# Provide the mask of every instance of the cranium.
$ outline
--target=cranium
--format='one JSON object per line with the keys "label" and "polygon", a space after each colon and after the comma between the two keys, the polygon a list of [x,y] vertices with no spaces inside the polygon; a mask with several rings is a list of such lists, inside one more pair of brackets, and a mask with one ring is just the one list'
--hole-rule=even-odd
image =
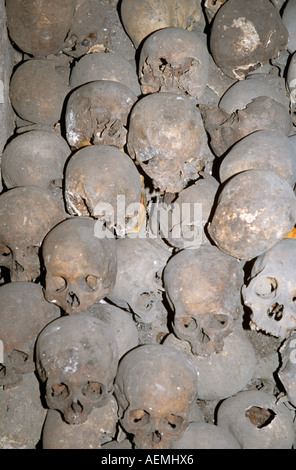
{"label": "cranium", "polygon": [[49,304],[44,298],[41,285],[30,282],[21,281],[6,284],[0,287],[0,311],[1,337],[4,347],[4,360],[0,367],[0,386],[10,387],[19,384],[22,379],[22,374],[32,373],[35,369],[34,358],[34,348],[37,337],[42,328],[54,319],[60,316],[60,309],[56,306]]}
{"label": "cranium", "polygon": [[204,92],[208,80],[209,60],[209,53],[205,41],[199,37],[195,33],[182,28],[171,27],[159,30],[151,34],[143,43],[139,60],[139,78],[143,95],[160,91],[165,92],[174,92],[178,94],[183,95],[198,101]]}
{"label": "cranium", "polygon": [[211,238],[221,250],[239,259],[248,261],[263,253],[269,249],[290,232],[295,224],[296,218],[296,199],[292,188],[287,182],[275,173],[269,170],[259,170],[255,169],[244,171],[235,175],[226,182],[220,193],[212,220],[208,226],[208,231]]}
{"label": "cranium", "polygon": [[173,324],[174,333],[180,339],[186,340],[190,343],[193,354],[206,355],[222,350],[225,337],[231,333],[235,325],[234,320],[238,318],[240,301],[240,290],[243,283],[243,274],[241,262],[223,253],[217,248],[211,245],[205,245],[195,249],[186,249],[179,252],[170,259],[165,267],[163,279],[167,298],[174,313]]}
{"label": "cranium", "polygon": [[65,421],[70,424],[80,424],[84,422],[93,408],[106,406],[113,392],[113,385],[118,363],[118,354],[116,338],[113,329],[105,323],[91,316],[78,314],[58,318],[46,326],[40,333],[36,342],[36,366],[39,379],[45,388],[43,392],[48,408],[58,410],[62,415]]}
{"label": "cranium", "polygon": [[113,288],[116,276],[116,253],[115,240],[106,238],[100,239],[95,236],[95,220],[85,217],[79,217],[66,220],[52,229],[45,238],[42,248],[42,253],[45,270],[45,286],[44,293],[47,300],[60,306],[68,314],[80,312],[104,298]]}
{"label": "cranium", "polygon": [[132,158],[136,160],[146,174],[152,179],[154,186],[162,191],[173,192],[178,192],[187,186],[189,182],[198,178],[198,173],[212,163],[213,156],[208,146],[207,137],[199,110],[193,102],[187,98],[177,94],[165,92],[161,93],[153,93],[144,97],[135,104],[130,114],[129,129],[127,141],[127,149]]}
{"label": "cranium", "polygon": [[5,186],[9,189],[16,186],[25,186],[32,185],[47,189],[54,189],[55,186],[61,187],[63,176],[63,172],[66,161],[70,154],[70,150],[66,140],[54,131],[43,130],[35,130],[18,135],[11,140],[4,149],[1,160],[2,168],[2,176]]}
{"label": "cranium", "polygon": [[296,240],[291,238],[278,241],[274,246],[264,253],[256,258],[247,285],[243,286],[242,291],[244,303],[252,310],[251,320],[259,329],[278,337],[286,338],[296,327],[296,279],[294,266],[294,262],[296,251]]}
{"label": "cranium", "polygon": [[287,42],[286,48],[290,54],[293,54],[296,50],[296,33],[295,24],[293,20],[295,16],[296,10],[296,5],[295,0],[288,0],[285,4],[284,8],[282,12],[282,19],[283,23],[287,29],[289,37],[288,44]]}
{"label": "cranium", "polygon": [[26,186],[13,188],[5,192],[0,195],[0,217],[1,221],[0,238],[0,265],[8,269],[10,274],[10,281],[34,281],[38,279],[40,275],[40,266],[39,249],[47,233],[57,224],[66,218],[66,214],[61,201],[48,190],[32,186]]}
{"label": "cranium", "polygon": [[216,14],[211,28],[210,41],[210,49],[214,59],[223,72],[230,77],[242,80],[250,72],[255,70],[263,64],[276,57],[281,49],[284,49],[288,41],[288,32],[282,21],[278,10],[267,0],[251,0],[247,2],[243,0],[228,0],[225,4],[220,7]]}
{"label": "cranium", "polygon": [[119,405],[119,414],[120,422],[125,431],[133,435],[133,441],[135,448],[149,449],[170,448],[171,441],[179,439],[183,434],[189,423],[190,411],[195,400],[197,391],[197,374],[189,360],[178,350],[164,346],[148,344],[140,346],[127,353],[119,364],[114,387],[114,393]]}
{"label": "cranium", "polygon": [[64,76],[60,74],[53,60],[39,59],[32,59],[25,61],[18,65],[13,74],[10,81],[10,95],[11,103],[17,115],[23,119],[32,123],[41,124],[51,126],[55,125],[61,118],[62,109],[65,97],[69,90],[67,82]]}
{"label": "cranium", "polygon": [[138,212],[141,208],[142,181],[139,173],[135,165],[129,156],[114,146],[102,145],[84,147],[77,151],[69,160],[65,170],[65,183],[64,192],[67,210],[71,215],[90,216],[99,219],[96,227],[99,231],[99,223],[106,224],[110,230],[115,230],[117,235],[124,235],[133,225],[137,226]]}
{"label": "cranium", "polygon": [[126,309],[132,313],[138,322],[149,323],[154,321],[158,312],[161,308],[163,288],[161,278],[163,269],[172,252],[164,245],[160,244],[158,240],[146,238],[134,238],[125,237],[116,241],[118,266],[116,281],[112,293],[107,296],[110,301],[122,308]]}
{"label": "cranium", "polygon": [[119,148],[123,148],[126,142],[127,126],[127,120],[131,109],[136,100],[136,96],[130,88],[118,82],[107,80],[97,80],[81,85],[71,93],[67,101],[65,118],[66,136],[69,145],[75,148],[83,147],[86,143],[111,145]]}
{"label": "cranium", "polygon": [[296,346],[296,332],[292,330],[288,338],[284,342],[279,350],[280,354],[281,361],[280,366],[277,372],[277,375],[280,381],[284,388],[286,394],[283,398],[287,400],[295,409],[296,407]]}
{"label": "cranium", "polygon": [[121,83],[131,89],[133,93],[137,96],[141,95],[141,91],[136,69],[125,57],[115,52],[94,52],[94,53],[83,55],[74,65],[71,71],[70,80],[70,86],[72,90],[84,84],[92,81],[105,80]]}
{"label": "cranium", "polygon": [[6,0],[7,24],[11,40],[24,52],[31,54],[35,57],[45,57],[51,54],[57,53],[62,49],[66,35],[68,33],[74,12],[76,0],[54,0],[50,2],[43,0],[34,0],[30,1],[16,0]]}

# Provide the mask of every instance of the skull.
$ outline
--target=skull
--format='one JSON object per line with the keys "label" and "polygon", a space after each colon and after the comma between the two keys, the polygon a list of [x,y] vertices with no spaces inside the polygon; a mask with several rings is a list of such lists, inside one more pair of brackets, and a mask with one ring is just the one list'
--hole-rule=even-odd
{"label": "skull", "polygon": [[209,236],[221,250],[239,259],[248,261],[265,252],[290,232],[295,224],[296,218],[296,199],[292,188],[287,182],[275,173],[269,170],[254,170],[244,171],[233,176],[223,187],[219,195],[213,217],[208,227]]}
{"label": "skull", "polygon": [[295,353],[296,349],[296,331],[291,331],[290,335],[282,345],[280,349],[280,353],[281,363],[277,374],[280,381],[284,387],[286,393],[285,397],[294,408],[296,408],[296,357]]}
{"label": "skull", "polygon": [[135,47],[138,48],[141,42],[152,32],[168,27],[181,27],[190,31],[195,26],[203,24],[203,15],[200,1],[192,0],[168,0],[165,2],[160,2],[157,0],[123,0],[120,5],[120,14],[122,23],[125,30],[131,39]]}
{"label": "skull", "polygon": [[113,391],[113,385],[118,363],[118,354],[116,338],[113,329],[105,323],[91,316],[78,314],[76,315],[60,317],[49,324],[40,332],[36,342],[36,367],[40,381],[45,388],[44,395],[48,408],[58,410],[68,424],[80,424],[86,421],[93,408],[107,406]]}
{"label": "skull", "polygon": [[10,97],[11,103],[17,115],[23,119],[32,123],[54,126],[60,120],[65,97],[69,90],[67,82],[64,76],[60,73],[53,60],[31,59],[23,62],[16,68],[11,78],[10,85]]}
{"label": "skull", "polygon": [[273,395],[262,391],[254,390],[240,391],[237,395],[228,398],[220,404],[217,414],[217,424],[232,433],[240,444],[242,449],[291,449],[295,435],[295,431],[293,423],[293,415],[289,409],[282,403],[277,403],[277,398]]}
{"label": "skull", "polygon": [[209,23],[210,23],[215,15],[219,9],[226,1],[227,0],[205,0],[204,4],[205,12],[207,18]]}
{"label": "skull", "polygon": [[282,21],[278,10],[267,0],[250,0],[246,2],[243,0],[228,0],[225,4],[220,7],[215,17],[211,28],[210,41],[210,50],[217,65],[227,76],[241,80],[247,75],[272,59],[278,56],[279,51],[285,47],[288,41],[288,32]]}
{"label": "skull", "polygon": [[2,156],[2,176],[5,186],[9,189],[16,186],[26,186],[33,185],[48,189],[55,189],[55,187],[61,187],[62,183],[64,166],[70,154],[70,149],[65,139],[53,131],[41,130],[35,130],[18,135],[11,140],[4,149]]}
{"label": "skull", "polygon": [[128,153],[135,159],[145,173],[152,179],[154,186],[162,191],[173,192],[178,192],[187,186],[189,182],[198,178],[198,172],[206,168],[213,161],[213,156],[208,146],[207,137],[199,110],[193,102],[187,98],[175,93],[155,93],[145,96],[134,105],[130,115],[129,130],[127,140]]}
{"label": "skull", "polygon": [[132,312],[137,322],[150,323],[156,319],[157,313],[161,308],[163,295],[163,290],[161,278],[163,269],[172,252],[164,245],[159,243],[159,240],[146,238],[134,238],[125,237],[116,241],[118,266],[116,281],[112,293],[107,296],[110,301],[120,307]]}
{"label": "skull", "polygon": [[97,145],[102,144],[111,145],[119,148],[123,148],[126,142],[127,127],[127,120],[131,109],[137,98],[130,88],[118,82],[106,80],[98,80],[81,85],[71,93],[67,102],[65,118],[66,136],[69,145],[75,148],[82,147],[87,144],[93,144]]}
{"label": "skull", "polygon": [[119,53],[113,52],[95,52],[81,57],[74,65],[71,71],[70,80],[71,89],[74,89],[86,83],[94,81],[104,80],[118,82],[126,86],[137,96],[141,95],[141,91],[136,70],[128,60]]}
{"label": "skull", "polygon": [[22,379],[22,375],[33,372],[35,368],[34,359],[34,348],[37,337],[42,328],[60,315],[60,309],[56,306],[49,304],[44,298],[41,286],[31,282],[19,281],[0,286],[0,309],[1,339],[4,345],[4,360],[0,367],[0,386],[11,387],[19,384]]}
{"label": "skull", "polygon": [[242,292],[244,304],[250,308],[252,312],[251,318],[253,323],[257,328],[275,336],[285,338],[296,328],[296,279],[294,266],[294,262],[296,251],[296,240],[291,238],[280,240],[270,249],[256,258],[247,285],[243,285]]}
{"label": "skull", "polygon": [[44,295],[47,300],[60,306],[67,314],[71,314],[83,311],[93,304],[104,298],[113,288],[116,276],[116,253],[115,240],[106,238],[99,239],[95,235],[95,220],[85,217],[67,219],[52,229],[45,238],[42,248],[42,253],[45,270],[45,284]]}
{"label": "skull", "polygon": [[[90,216],[99,219],[96,227],[98,231],[97,236],[106,236],[106,232],[103,232],[103,224],[107,225],[108,229],[113,230],[120,236],[137,224],[138,212],[141,208],[142,181],[139,173],[135,165],[129,156],[115,147],[103,145],[97,146],[88,146],[77,151],[69,160],[65,170],[65,183],[64,192],[67,210],[71,215]],[[102,224],[102,234],[100,234],[100,224]]]}
{"label": "skull", "polygon": [[7,0],[6,4],[7,24],[11,40],[24,52],[31,54],[35,57],[45,57],[49,55],[58,53],[62,48],[66,36],[69,30],[74,12],[76,1],[70,0],[59,0],[47,1],[33,0],[29,1],[17,0]]}
{"label": "skull", "polygon": [[294,0],[288,0],[285,4],[282,14],[282,19],[283,23],[287,29],[289,37],[288,44],[287,42],[286,48],[290,54],[293,54],[296,50],[296,34],[295,23],[292,18],[295,18],[296,10],[296,5]]}
{"label": "skull", "polygon": [[34,281],[38,279],[40,275],[40,266],[39,249],[45,236],[51,228],[66,218],[65,212],[60,200],[58,199],[48,190],[32,186],[13,188],[5,192],[0,195],[0,218],[2,222],[0,232],[0,265],[8,269],[10,274],[10,281]]}
{"label": "skull", "polygon": [[165,92],[173,92],[197,100],[201,97],[205,90],[208,78],[209,60],[209,53],[205,41],[197,36],[194,32],[190,32],[183,28],[170,27],[159,30],[151,34],[143,43],[139,60],[139,78],[143,95],[160,91]]}
{"label": "skull", "polygon": [[291,140],[286,136],[278,132],[269,130],[259,130],[245,137],[234,145],[223,159],[219,168],[219,174],[221,183],[225,182],[233,175],[245,170],[256,169],[267,169],[273,171],[288,182],[294,188],[296,180],[296,171],[295,152]]}
{"label": "skull", "polygon": [[214,352],[220,352],[223,348],[225,338],[233,331],[235,324],[234,320],[238,318],[240,303],[240,292],[243,281],[243,275],[242,264],[237,260],[223,253],[217,248],[211,245],[204,245],[197,249],[189,249],[180,251],[169,260],[164,270],[163,278],[166,295],[174,314],[173,324],[174,334],[180,339],[188,341],[191,346],[192,353],[198,355],[208,355]]}
{"label": "skull", "polygon": [[114,388],[114,393],[119,405],[120,422],[125,431],[133,435],[133,442],[136,449],[159,449],[170,448],[171,441],[180,439],[189,423],[190,411],[195,400],[197,391],[197,374],[189,360],[179,350],[160,345],[147,344],[138,347],[128,352],[120,362],[117,373]]}

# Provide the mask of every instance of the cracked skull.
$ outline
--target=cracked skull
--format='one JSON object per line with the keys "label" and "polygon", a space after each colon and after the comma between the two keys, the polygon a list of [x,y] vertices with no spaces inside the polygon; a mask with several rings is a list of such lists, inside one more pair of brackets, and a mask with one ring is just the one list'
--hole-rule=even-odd
{"label": "cracked skull", "polygon": [[252,311],[251,319],[258,329],[262,330],[274,336],[286,338],[296,327],[296,279],[294,261],[296,253],[296,239],[282,239],[269,250],[257,257],[253,266],[247,285],[243,286],[242,293],[244,302]]}
{"label": "cracked skull", "polygon": [[240,306],[240,292],[243,281],[242,263],[232,257],[221,252],[218,248],[211,245],[204,245],[197,249],[186,249],[179,252],[170,259],[165,267],[163,279],[167,298],[174,313],[173,324],[174,333],[177,338],[188,341],[191,346],[192,353],[198,355],[208,355],[214,352],[220,352],[223,347],[225,338],[233,331],[235,324],[234,320],[238,318]]}
{"label": "cracked skull", "polygon": [[199,37],[194,33],[182,28],[171,27],[159,30],[150,35],[143,43],[139,60],[139,78],[143,95],[160,91],[165,92],[173,92],[197,100],[201,97],[205,90],[208,78],[209,66],[209,53],[205,41]]}
{"label": "cracked skull", "polygon": [[197,393],[197,373],[191,363],[181,351],[166,346],[149,344],[140,346],[128,352],[120,362],[116,376],[114,392],[119,405],[120,422],[125,431],[133,435],[133,442],[136,449],[160,449],[170,448],[170,442],[181,438],[189,423],[189,415]]}
{"label": "cracked skull", "polygon": [[36,342],[36,366],[39,378],[44,387],[45,399],[48,407],[59,411],[68,424],[80,424],[86,421],[93,408],[106,406],[109,401],[113,391],[113,385],[118,363],[118,353],[115,333],[111,326],[89,315],[78,315],[60,317],[49,324],[40,332]]}
{"label": "cracked skull", "polygon": [[45,238],[42,249],[42,253],[45,270],[45,284],[44,295],[47,300],[60,306],[67,314],[71,314],[83,311],[103,298],[112,291],[115,282],[117,261],[116,256],[115,240],[106,238],[100,239],[95,236],[95,220],[85,217],[67,219],[52,229]]}

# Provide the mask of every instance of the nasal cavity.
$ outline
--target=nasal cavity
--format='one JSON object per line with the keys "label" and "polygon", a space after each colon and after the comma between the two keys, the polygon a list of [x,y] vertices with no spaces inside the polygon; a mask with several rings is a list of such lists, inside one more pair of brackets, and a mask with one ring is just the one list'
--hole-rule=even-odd
{"label": "nasal cavity", "polygon": [[73,401],[71,405],[71,407],[73,411],[75,414],[76,415],[80,415],[82,413],[83,409],[83,408],[82,404],[78,401]]}
{"label": "nasal cavity", "polygon": [[67,298],[66,300],[67,304],[71,306],[71,308],[75,308],[79,306],[80,304],[79,298],[77,297],[75,293],[71,291],[71,292],[68,293]]}
{"label": "nasal cavity", "polygon": [[161,440],[162,436],[161,432],[160,432],[157,430],[155,430],[153,434],[152,440],[154,444],[159,444]]}

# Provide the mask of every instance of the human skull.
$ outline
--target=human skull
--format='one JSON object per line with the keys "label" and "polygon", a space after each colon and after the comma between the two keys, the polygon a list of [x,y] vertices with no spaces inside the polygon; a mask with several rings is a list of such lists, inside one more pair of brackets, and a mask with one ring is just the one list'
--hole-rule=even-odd
{"label": "human skull", "polygon": [[282,398],[287,400],[296,409],[296,353],[295,355],[296,347],[296,332],[292,330],[289,336],[283,343],[279,351],[281,360],[277,375],[280,381],[284,388],[286,395]]}
{"label": "human skull", "polygon": [[217,65],[224,73],[230,77],[241,80],[245,78],[245,76],[270,60],[278,56],[279,51],[285,48],[288,41],[288,31],[284,25],[277,9],[267,0],[250,0],[246,2],[243,0],[229,0],[220,7],[216,14],[211,28],[210,41],[210,50]]}
{"label": "human skull", "polygon": [[131,89],[132,92],[137,96],[141,95],[141,91],[136,69],[125,57],[115,52],[101,52],[103,51],[87,54],[80,58],[74,65],[71,71],[70,80],[70,86],[72,90],[84,84],[92,81],[105,80],[121,83]]}
{"label": "human skull", "polygon": [[66,137],[70,146],[77,148],[82,147],[87,144],[93,144],[97,145],[102,144],[115,146],[121,149],[126,144],[127,126],[127,122],[131,109],[137,98],[130,88],[118,82],[107,80],[97,80],[82,85],[72,91],[67,101],[65,116]]}
{"label": "human skull", "polygon": [[70,424],[80,424],[86,421],[89,414],[93,408],[106,406],[113,392],[113,385],[118,363],[118,352],[115,334],[112,328],[105,323],[91,316],[78,314],[58,318],[46,326],[40,333],[36,342],[36,366],[39,379],[45,388],[43,392],[48,408],[58,410],[62,415],[65,421]]}
{"label": "human skull", "polygon": [[54,0],[49,2],[44,0],[33,0],[29,1],[17,0],[7,0],[6,5],[7,25],[11,40],[24,52],[32,55],[37,58],[42,58],[52,54],[58,53],[62,48],[70,26],[74,12],[76,0]]}
{"label": "human skull", "polygon": [[132,158],[140,165],[142,169],[152,180],[155,187],[162,191],[171,192],[178,192],[187,186],[189,182],[198,178],[198,172],[203,170],[211,164],[214,158],[208,146],[207,137],[200,112],[194,103],[187,98],[177,94],[164,92],[162,93],[154,93],[145,96],[135,104],[130,114],[129,129],[127,140],[127,149]]}
{"label": "human skull", "polygon": [[295,0],[288,0],[285,4],[282,14],[282,19],[283,23],[287,29],[289,37],[288,44],[287,42],[286,48],[290,54],[293,54],[296,50],[296,32],[295,23],[292,18],[295,18],[296,10],[296,4]]}
{"label": "human skull", "polygon": [[296,279],[294,266],[294,262],[296,251],[296,240],[291,238],[279,240],[274,246],[264,253],[256,258],[247,284],[243,286],[242,291],[244,304],[250,308],[252,312],[251,319],[253,323],[257,328],[277,337],[287,338],[292,331],[296,328]]}
{"label": "human skull", "polygon": [[39,59],[31,59],[20,63],[14,71],[11,77],[10,84],[10,97],[11,103],[17,115],[21,118],[32,123],[41,124],[51,126],[55,125],[61,118],[62,110],[64,101],[69,90],[67,81],[64,76],[60,73],[53,60]]}
{"label": "human skull", "polygon": [[18,186],[27,186],[32,185],[47,189],[53,189],[62,186],[63,172],[66,161],[70,154],[70,150],[66,140],[54,131],[42,130],[32,130],[16,136],[7,144],[2,154],[1,161],[2,178],[7,189]]}
{"label": "human skull", "polygon": [[22,379],[22,375],[33,372],[35,368],[34,359],[34,348],[36,339],[42,328],[46,326],[49,322],[60,316],[60,310],[57,306],[49,304],[44,298],[41,286],[32,282],[21,281],[4,284],[0,288],[0,311],[1,337],[4,347],[4,359],[2,364],[0,364],[0,386],[11,387],[19,384]]}
{"label": "human skull", "polygon": [[296,222],[296,199],[292,188],[287,182],[275,173],[269,170],[258,170],[254,169],[244,171],[235,175],[227,181],[221,190],[213,216],[208,226],[209,236],[222,251],[244,261],[248,261],[258,256],[268,250],[291,231]]}
{"label": "human skull", "polygon": [[45,271],[45,282],[44,295],[47,300],[60,306],[67,314],[71,314],[83,311],[93,304],[104,298],[113,288],[115,282],[117,265],[115,240],[106,238],[99,239],[95,235],[95,222],[92,218],[82,217],[75,217],[64,221],[52,229],[45,237],[42,248],[42,254]]}
{"label": "human skull", "polygon": [[223,183],[235,174],[245,170],[256,169],[268,169],[276,173],[290,184],[293,189],[296,181],[296,169],[295,150],[290,139],[286,136],[278,132],[269,130],[259,130],[243,138],[233,146],[223,159],[219,168],[219,174],[221,183]]}
{"label": "human skull", "polygon": [[151,34],[144,42],[140,54],[138,71],[142,92],[144,95],[161,91],[164,92],[173,92],[193,99],[198,101],[204,92],[207,84],[209,67],[209,53],[205,41],[199,37],[195,33],[182,28],[171,27],[159,30]]}
{"label": "human skull", "polygon": [[135,47],[138,48],[142,41],[152,32],[168,27],[181,27],[191,31],[193,27],[203,23],[203,15],[201,5],[199,0],[168,0],[165,2],[160,2],[157,0],[123,0],[120,5],[120,17],[125,30],[131,39]]}
{"label": "human skull", "polygon": [[107,296],[110,301],[122,308],[124,308],[132,313],[136,321],[146,323],[150,323],[154,321],[161,306],[163,295],[163,288],[161,279],[163,270],[172,251],[156,239],[142,238],[130,238],[127,236],[116,241],[117,251],[117,260],[118,264],[116,280],[112,293]]}
{"label": "human skull", "polygon": [[[141,199],[142,193],[142,181],[139,173],[132,159],[126,154],[114,146],[102,145],[94,145],[80,149],[69,159],[65,171],[64,193],[67,211],[72,215],[83,216],[90,216],[98,219],[97,230],[100,237],[100,224],[105,224],[111,231],[115,231],[117,235],[121,236],[136,226],[139,216],[138,212],[142,207]],[[107,233],[102,232],[102,236]]]}
{"label": "human skull", "polygon": [[57,224],[66,218],[66,214],[63,206],[60,200],[49,191],[42,188],[31,186],[13,188],[5,192],[0,195],[0,218],[1,222],[0,235],[0,265],[8,269],[10,274],[10,281],[36,281],[40,275],[40,266],[39,249],[47,233]]}
{"label": "human skull", "polygon": [[208,355],[214,352],[220,352],[223,348],[225,338],[233,331],[235,324],[234,320],[238,318],[240,307],[240,290],[243,283],[243,275],[242,264],[232,257],[221,252],[218,248],[211,245],[205,245],[195,249],[186,249],[176,253],[168,262],[164,270],[163,278],[166,296],[174,313],[173,324],[174,334],[180,339],[188,341],[191,346],[192,353],[198,355]]}
{"label": "human skull", "polygon": [[119,405],[119,414],[120,422],[125,431],[133,435],[133,442],[136,449],[160,449],[170,448],[170,442],[181,438],[189,423],[190,411],[195,400],[197,391],[197,374],[189,360],[178,350],[166,346],[147,344],[138,347],[128,352],[120,362],[116,376],[114,388],[114,393]]}

